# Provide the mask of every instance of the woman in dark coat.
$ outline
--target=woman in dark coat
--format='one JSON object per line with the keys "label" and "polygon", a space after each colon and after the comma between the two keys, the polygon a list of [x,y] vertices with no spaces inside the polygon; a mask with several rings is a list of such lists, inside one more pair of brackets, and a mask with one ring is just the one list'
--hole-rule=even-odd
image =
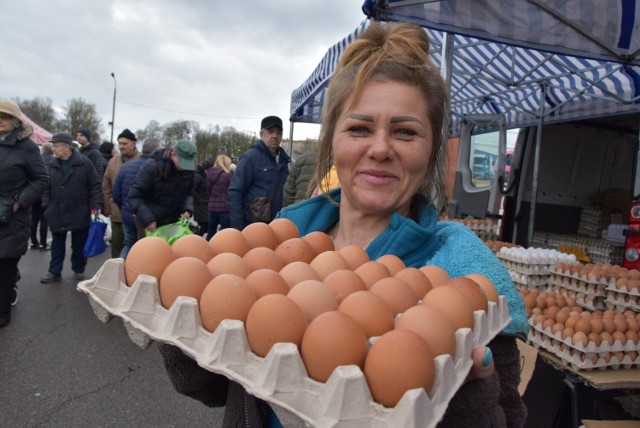
{"label": "woman in dark coat", "polygon": [[215,165],[207,171],[207,177],[206,186],[208,194],[208,231],[207,238],[210,239],[216,233],[219,224],[221,230],[230,226],[229,209],[229,205],[227,195],[231,179],[231,159],[225,155],[219,155],[216,159]]}
{"label": "woman in dark coat", "polygon": [[17,299],[16,283],[18,275],[18,264],[21,257],[26,253],[30,231],[31,205],[37,201],[47,186],[48,176],[38,148],[34,142],[29,138],[33,131],[30,127],[22,124],[20,108],[10,100],[0,100],[0,329],[10,323],[10,309]]}
{"label": "woman in dark coat", "polygon": [[158,227],[178,221],[181,217],[186,218],[193,214],[193,204],[192,191],[195,163],[196,148],[192,143],[186,140],[180,140],[172,147],[156,151],[147,162],[141,168],[128,194],[129,207],[131,211],[141,223],[147,232],[154,232]]}
{"label": "woman in dark coat", "polygon": [[91,161],[73,148],[73,139],[69,133],[57,133],[51,137],[55,158],[48,166],[50,178],[50,185],[43,196],[43,205],[52,235],[51,252],[51,260],[47,274],[39,282],[48,283],[60,281],[65,256],[67,232],[71,232],[71,264],[75,279],[80,280],[85,278],[84,272],[88,259],[84,256],[83,251],[88,235],[91,218],[91,211],[101,212],[102,206],[102,198],[101,181]]}
{"label": "woman in dark coat", "polygon": [[194,217],[199,226],[198,234],[202,236],[208,232],[208,208],[207,208],[209,197],[206,186],[206,173],[213,165],[213,160],[206,160],[195,169],[192,195],[193,193]]}

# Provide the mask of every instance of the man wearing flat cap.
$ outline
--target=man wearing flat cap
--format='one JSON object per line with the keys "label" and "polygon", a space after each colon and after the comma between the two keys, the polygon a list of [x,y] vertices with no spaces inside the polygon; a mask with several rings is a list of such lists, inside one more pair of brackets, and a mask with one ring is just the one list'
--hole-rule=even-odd
{"label": "man wearing flat cap", "polygon": [[72,136],[67,133],[56,133],[50,138],[55,158],[46,166],[49,172],[50,184],[43,195],[42,200],[45,216],[52,234],[51,251],[51,259],[47,273],[41,278],[40,283],[51,283],[60,281],[65,257],[67,233],[71,233],[71,266],[76,280],[84,280],[87,260],[83,253],[84,246],[88,237],[91,220],[91,211],[100,211],[103,204],[100,180],[94,167],[90,160],[74,149]]}
{"label": "man wearing flat cap", "polygon": [[118,258],[124,245],[124,230],[120,210],[113,198],[113,188],[118,174],[123,164],[129,161],[140,158],[141,154],[137,147],[137,139],[134,133],[128,129],[124,129],[117,138],[119,153],[113,156],[108,162],[102,182],[102,189],[104,200],[104,215],[110,216],[112,233],[111,242],[111,258]]}
{"label": "man wearing flat cap", "polygon": [[241,230],[247,225],[254,222],[270,222],[282,207],[283,189],[289,173],[288,166],[290,159],[286,152],[280,147],[282,140],[283,127],[282,120],[276,116],[267,116],[261,122],[260,139],[255,143],[240,157],[229,187],[228,192],[230,223],[231,227]]}
{"label": "man wearing flat cap", "polygon": [[31,206],[37,201],[45,190],[49,181],[46,169],[37,146],[30,138],[34,129],[22,123],[20,107],[10,100],[0,99],[0,329],[10,324],[11,308],[17,301],[17,281],[19,277],[18,266],[21,257],[27,250],[30,230]]}

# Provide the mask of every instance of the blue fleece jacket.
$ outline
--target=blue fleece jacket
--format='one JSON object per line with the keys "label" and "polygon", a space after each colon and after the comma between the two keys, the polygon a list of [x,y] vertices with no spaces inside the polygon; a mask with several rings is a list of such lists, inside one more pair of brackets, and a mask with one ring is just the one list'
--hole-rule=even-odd
{"label": "blue fleece jacket", "polygon": [[[529,329],[523,301],[516,290],[507,270],[479,238],[467,227],[460,223],[448,222],[438,222],[436,211],[431,207],[427,208],[426,198],[418,223],[397,213],[392,214],[389,227],[373,240],[366,249],[370,259],[374,260],[386,254],[394,254],[403,260],[406,266],[418,268],[427,265],[441,266],[452,278],[478,272],[490,279],[496,286],[499,294],[506,296],[512,320],[503,333],[516,334],[526,338]],[[339,220],[339,208],[330,203],[324,196],[320,195],[283,209],[277,216],[289,219],[297,225],[301,236],[317,230],[326,232]],[[334,200],[340,202],[340,188],[331,191]]]}

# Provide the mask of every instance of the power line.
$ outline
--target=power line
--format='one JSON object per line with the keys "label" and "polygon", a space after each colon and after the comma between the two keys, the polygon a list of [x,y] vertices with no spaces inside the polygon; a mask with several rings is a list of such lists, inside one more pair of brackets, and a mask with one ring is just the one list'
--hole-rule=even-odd
{"label": "power line", "polygon": [[256,120],[260,119],[256,117],[231,116],[214,115],[206,113],[190,112],[171,109],[159,107],[151,106],[118,99],[118,102],[139,107],[155,110],[188,115],[200,116],[212,118],[231,119]]}

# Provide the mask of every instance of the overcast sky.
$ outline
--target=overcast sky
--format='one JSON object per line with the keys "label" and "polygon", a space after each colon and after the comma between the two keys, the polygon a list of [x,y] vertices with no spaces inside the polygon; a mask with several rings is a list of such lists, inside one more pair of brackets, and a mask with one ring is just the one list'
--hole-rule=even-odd
{"label": "overcast sky", "polygon": [[[113,71],[117,87],[114,138],[125,128],[136,131],[155,119],[162,125],[178,120],[195,120],[205,127],[209,125],[232,126],[241,131],[258,132],[261,117],[273,114],[280,116],[285,123],[285,138],[289,135],[289,113],[291,92],[310,75],[329,47],[355,29],[365,17],[361,10],[363,0],[125,0],[104,1],[65,0],[22,0],[2,3],[3,60],[0,69],[0,97],[30,99],[37,96],[50,98],[59,112],[69,99],[80,97],[96,105],[103,127],[102,139],[109,139],[114,87]],[[316,138],[319,126],[295,124],[294,138]]]}

